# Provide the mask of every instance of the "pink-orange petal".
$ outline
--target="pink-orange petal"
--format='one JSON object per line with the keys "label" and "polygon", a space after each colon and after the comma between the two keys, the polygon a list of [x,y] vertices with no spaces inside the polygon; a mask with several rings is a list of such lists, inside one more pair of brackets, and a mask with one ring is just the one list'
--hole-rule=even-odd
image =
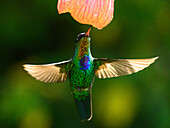
{"label": "pink-orange petal", "polygon": [[114,0],[58,0],[58,4],[57,6],[59,14],[69,12],[74,19],[80,23],[85,24],[89,24],[99,29],[101,29],[106,26],[111,22],[113,18],[114,8]]}

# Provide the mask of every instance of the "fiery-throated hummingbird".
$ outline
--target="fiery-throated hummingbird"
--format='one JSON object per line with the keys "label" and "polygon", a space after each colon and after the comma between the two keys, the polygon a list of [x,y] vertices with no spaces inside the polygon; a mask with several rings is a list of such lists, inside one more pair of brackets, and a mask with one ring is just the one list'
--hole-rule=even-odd
{"label": "fiery-throated hummingbird", "polygon": [[78,112],[80,117],[83,121],[87,120],[87,121],[91,119],[92,117],[92,109],[91,90],[95,76],[99,78],[108,78],[117,77],[125,75],[128,75],[139,71],[147,67],[155,61],[158,57],[146,59],[117,59],[97,58],[93,58],[91,54],[90,47],[90,37],[89,32],[90,34],[91,26],[86,33],[81,33],[77,36],[74,56],[70,60],[64,61],[57,63],[47,64],[37,65],[27,64],[23,65],[25,70],[32,76],[41,81],[50,83],[55,82],[65,82],[68,78],[69,80],[71,90],[76,106]]}

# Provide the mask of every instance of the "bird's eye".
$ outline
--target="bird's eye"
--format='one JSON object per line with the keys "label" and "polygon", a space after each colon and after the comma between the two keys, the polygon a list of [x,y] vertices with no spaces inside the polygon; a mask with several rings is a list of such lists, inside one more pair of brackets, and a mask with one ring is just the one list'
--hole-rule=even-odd
{"label": "bird's eye", "polygon": [[76,42],[78,42],[81,38],[85,36],[85,33],[80,33],[77,37]]}

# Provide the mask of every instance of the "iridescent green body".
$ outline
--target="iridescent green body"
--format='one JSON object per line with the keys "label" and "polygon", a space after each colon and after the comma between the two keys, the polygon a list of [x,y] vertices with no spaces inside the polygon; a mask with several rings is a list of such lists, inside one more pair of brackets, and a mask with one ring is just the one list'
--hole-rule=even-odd
{"label": "iridescent green body", "polygon": [[70,83],[71,89],[73,93],[74,98],[78,99],[79,100],[85,100],[85,96],[88,96],[93,82],[94,81],[94,77],[95,73],[94,72],[93,59],[90,52],[90,38],[82,38],[78,43],[77,41],[76,47],[75,54],[73,58],[72,65],[72,69],[70,71]]}
{"label": "iridescent green body", "polygon": [[69,78],[71,90],[77,107],[77,109],[79,113],[82,120],[89,119],[91,116],[91,94],[91,87],[92,87],[95,76],[95,74],[93,62],[93,57],[91,56],[90,47],[90,38],[86,37],[82,37],[76,44],[76,47],[74,56],[72,62],[72,67],[70,70],[70,80]]}
{"label": "iridescent green body", "polygon": [[85,96],[88,96],[91,89],[92,84],[93,84],[94,79],[94,75],[93,64],[90,69],[86,70],[81,70],[79,66],[78,65],[74,65],[70,72],[70,86],[73,93],[74,98],[78,99],[79,100],[85,100]]}

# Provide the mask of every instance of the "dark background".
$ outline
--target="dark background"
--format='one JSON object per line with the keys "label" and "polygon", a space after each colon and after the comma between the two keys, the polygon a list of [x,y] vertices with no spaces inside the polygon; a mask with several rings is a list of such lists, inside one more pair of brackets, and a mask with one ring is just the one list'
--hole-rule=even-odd
{"label": "dark background", "polygon": [[170,127],[170,72],[169,68],[170,42],[170,0],[130,0],[126,1],[116,0],[114,18],[108,26],[100,30],[92,27],[91,36],[91,49],[94,57],[119,58],[146,58],[158,56],[160,57],[157,61],[148,68],[138,73],[128,76],[117,78],[101,80],[96,78],[93,88],[93,117],[91,121],[83,123],[79,121],[70,90],[68,81],[64,83],[47,84],[37,81],[26,73],[21,66],[25,63],[45,63],[58,62],[69,59],[73,56],[76,37],[79,33],[87,30],[89,26],[80,24],[74,20],[68,13],[59,15],[56,8],[57,4],[57,0],[14,0],[9,0],[5,1],[0,1],[0,72],[0,128],[81,128],[79,127],[88,128],[96,127],[109,128],[166,128]]}

